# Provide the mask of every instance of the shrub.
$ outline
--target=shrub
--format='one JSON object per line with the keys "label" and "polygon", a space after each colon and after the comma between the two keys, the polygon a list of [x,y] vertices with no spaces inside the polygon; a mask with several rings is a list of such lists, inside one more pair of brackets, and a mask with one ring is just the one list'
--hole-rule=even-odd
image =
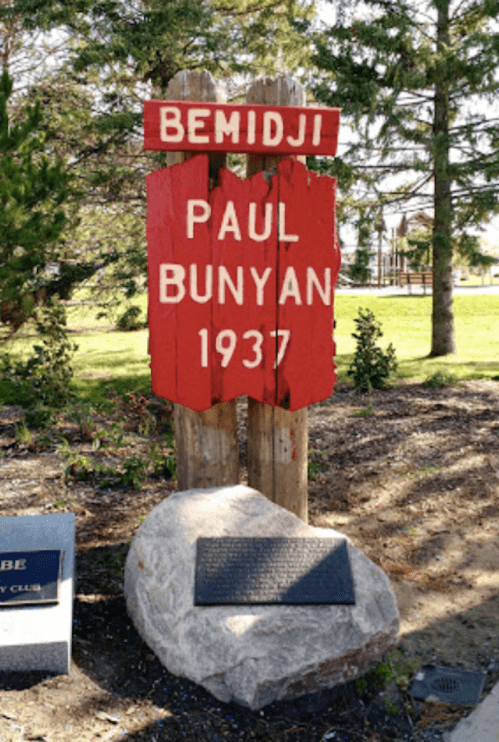
{"label": "shrub", "polygon": [[442,388],[446,386],[450,386],[457,383],[457,377],[451,373],[443,370],[438,370],[424,380],[423,385],[428,388]]}
{"label": "shrub", "polygon": [[359,316],[354,320],[357,332],[351,334],[357,341],[355,355],[346,374],[352,378],[356,390],[369,392],[375,388],[382,388],[391,374],[395,373],[397,369],[397,362],[395,356],[395,351],[391,342],[385,352],[375,344],[382,335],[380,322],[376,320],[373,311],[359,309]]}
{"label": "shrub", "polygon": [[117,328],[122,331],[134,331],[144,328],[144,321],[140,320],[141,311],[140,307],[134,305],[128,308],[117,320]]}
{"label": "shrub", "polygon": [[25,361],[14,361],[8,353],[2,359],[2,375],[13,385],[20,404],[30,411],[26,421],[34,427],[45,424],[51,418],[53,410],[65,408],[74,396],[70,387],[73,371],[71,363],[73,353],[78,347],[68,340],[66,329],[66,320],[64,308],[56,303],[51,303],[40,311],[36,324],[37,332],[40,338],[40,343],[34,345],[32,355]]}

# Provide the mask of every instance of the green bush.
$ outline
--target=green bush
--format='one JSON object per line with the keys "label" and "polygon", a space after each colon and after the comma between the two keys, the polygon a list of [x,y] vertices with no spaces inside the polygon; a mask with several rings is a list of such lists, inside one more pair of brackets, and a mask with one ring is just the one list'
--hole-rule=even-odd
{"label": "green bush", "polygon": [[387,380],[397,369],[397,362],[395,356],[395,351],[391,342],[385,352],[375,344],[382,335],[380,322],[376,320],[373,311],[359,309],[358,317],[354,320],[357,331],[351,335],[357,341],[355,354],[347,372],[348,376],[352,378],[355,388],[360,391],[370,392],[372,389],[383,388]]}
{"label": "green bush", "polygon": [[68,340],[66,329],[66,320],[64,308],[55,302],[41,309],[35,325],[41,343],[34,344],[31,356],[26,360],[13,360],[9,354],[5,354],[1,363],[1,371],[3,378],[9,381],[13,387],[19,402],[24,408],[30,411],[27,417],[28,424],[37,427],[47,423],[55,410],[65,408],[74,397],[70,385],[73,376],[72,361],[73,353],[78,347]]}
{"label": "green bush", "polygon": [[450,386],[457,383],[457,377],[453,374],[449,372],[442,370],[438,370],[425,379],[423,383],[425,387],[430,388],[442,388],[446,386]]}
{"label": "green bush", "polygon": [[141,311],[140,307],[134,305],[129,307],[117,320],[117,328],[122,331],[135,331],[143,328],[145,325],[144,321],[140,319]]}

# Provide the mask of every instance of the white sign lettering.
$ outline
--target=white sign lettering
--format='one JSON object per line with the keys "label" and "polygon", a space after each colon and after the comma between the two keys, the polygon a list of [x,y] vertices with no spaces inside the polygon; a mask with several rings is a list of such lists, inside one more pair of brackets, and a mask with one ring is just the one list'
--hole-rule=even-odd
{"label": "white sign lettering", "polygon": [[[215,110],[215,143],[223,143],[225,136],[230,136],[232,143],[239,144],[240,136],[240,112],[236,111],[232,112],[228,121],[226,118],[224,110]],[[254,120],[253,122],[253,129],[254,127]]]}
{"label": "white sign lettering", "polygon": [[[186,233],[188,239],[194,239],[194,225],[208,222],[211,216],[211,208],[208,202],[201,199],[189,199],[187,203],[186,216]],[[257,202],[250,202],[248,208],[248,238],[256,242],[262,242],[269,238],[272,230],[273,216],[273,206],[270,202],[265,204],[265,225],[264,230],[260,235],[256,230]],[[237,215],[234,202],[230,199],[226,204],[217,234],[217,241],[223,241],[228,233],[232,235],[237,242],[242,240],[240,225],[240,219]],[[286,234],[286,203],[278,202],[278,239],[282,242],[299,242],[299,236],[295,234]]]}
{"label": "white sign lettering", "polygon": [[[204,277],[196,264],[190,264],[188,282],[186,268],[180,264],[172,263],[161,263],[159,267],[159,302],[166,304],[178,304],[188,296],[197,303],[204,303],[215,298],[218,304],[225,305],[227,293],[231,294],[235,302],[242,307],[245,303],[245,292],[249,283],[251,289],[250,300],[257,306],[263,306],[265,301],[265,289],[274,270],[268,266],[260,276],[255,266],[249,267],[250,282],[243,266],[237,266],[235,275],[231,275],[226,266],[218,266],[215,271],[211,264],[205,266]],[[314,291],[325,306],[330,306],[332,302],[331,268],[326,267],[321,281],[313,267],[306,267],[305,277],[301,276],[302,284],[301,288],[295,268],[288,265],[283,277],[278,297],[278,303],[283,306],[288,300],[294,300],[296,305],[313,305],[315,295]],[[215,274],[217,278],[217,290],[214,295],[214,278]],[[200,279],[204,286],[200,291],[199,283]]]}
{"label": "white sign lettering", "polygon": [[[249,369],[255,368],[263,362],[263,353],[262,346],[265,339],[263,334],[257,330],[247,330],[242,335],[242,340],[253,341],[245,348],[250,354],[242,359],[242,364]],[[232,359],[238,340],[236,332],[231,329],[225,329],[217,333],[215,340],[215,349],[222,357],[221,364],[222,368],[226,368]],[[269,338],[277,338],[281,340],[276,360],[273,365],[274,369],[278,367],[283,358],[290,339],[291,331],[282,329],[269,332]],[[201,339],[201,346],[200,351],[202,367],[208,367],[209,343],[209,328],[202,328],[198,333]]]}
{"label": "white sign lettering", "polygon": [[34,591],[36,592],[41,590],[41,587],[38,583],[33,585],[14,585],[10,586],[10,592],[15,593],[29,592]]}
{"label": "white sign lettering", "polygon": [[283,115],[276,110],[263,112],[261,131],[256,129],[256,110],[249,107],[230,112],[223,108],[191,107],[186,111],[173,104],[159,106],[159,141],[167,143],[214,144],[229,144],[228,139],[233,144],[238,144],[244,135],[249,145],[256,144],[257,132],[261,139],[261,145],[266,148],[277,148],[284,143],[290,147],[298,149],[303,146],[307,135],[311,138],[313,148],[320,146],[323,114],[312,110],[297,114],[297,136],[286,134]]}
{"label": "white sign lettering", "polygon": [[0,571],[21,570],[26,570],[26,559],[18,559],[16,560],[4,560],[0,561]]}

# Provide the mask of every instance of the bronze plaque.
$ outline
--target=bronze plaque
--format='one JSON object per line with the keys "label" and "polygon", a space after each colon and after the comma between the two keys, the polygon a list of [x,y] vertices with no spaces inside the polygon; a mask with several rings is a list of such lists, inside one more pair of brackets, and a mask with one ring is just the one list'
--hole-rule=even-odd
{"label": "bronze plaque", "polygon": [[222,537],[218,538],[199,538],[197,542],[195,605],[242,604],[355,604],[354,588],[346,541],[342,539],[308,538],[267,538]]}

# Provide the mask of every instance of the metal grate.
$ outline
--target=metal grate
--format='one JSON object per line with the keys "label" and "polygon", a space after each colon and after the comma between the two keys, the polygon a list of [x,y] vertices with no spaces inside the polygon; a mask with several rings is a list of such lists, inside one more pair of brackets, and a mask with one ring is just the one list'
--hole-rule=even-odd
{"label": "metal grate", "polygon": [[410,690],[412,696],[419,699],[438,700],[448,703],[465,704],[475,704],[479,701],[485,678],[485,674],[453,668],[429,666],[425,666],[416,674]]}
{"label": "metal grate", "polygon": [[440,692],[445,693],[452,693],[460,689],[461,685],[455,678],[449,677],[436,677],[431,683],[431,687]]}

